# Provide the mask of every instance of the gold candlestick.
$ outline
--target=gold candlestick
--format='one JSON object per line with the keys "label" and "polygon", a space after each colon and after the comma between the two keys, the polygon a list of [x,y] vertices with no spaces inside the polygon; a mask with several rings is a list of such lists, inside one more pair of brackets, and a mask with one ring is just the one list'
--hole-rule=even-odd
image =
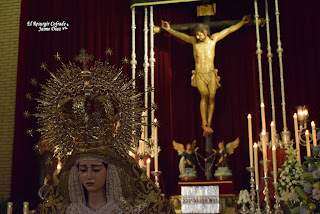
{"label": "gold candlestick", "polygon": [[264,200],[266,205],[265,208],[265,212],[263,213],[270,214],[272,213],[270,205],[270,200],[269,191],[268,187],[269,177],[268,178],[266,174],[265,177],[263,177],[265,183],[265,187],[264,188],[263,193],[265,197]]}
{"label": "gold candlestick", "polygon": [[256,205],[255,198],[256,194],[255,189],[255,181],[254,177],[255,175],[255,171],[254,167],[248,167],[246,168],[249,173],[250,171],[250,188],[251,186],[250,195],[251,196],[250,211],[251,213],[255,213]]}

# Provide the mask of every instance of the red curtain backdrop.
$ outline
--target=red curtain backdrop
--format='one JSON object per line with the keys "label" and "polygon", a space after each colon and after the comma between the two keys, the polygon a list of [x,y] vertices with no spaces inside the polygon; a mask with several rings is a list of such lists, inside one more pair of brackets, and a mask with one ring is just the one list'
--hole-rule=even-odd
{"label": "red curtain backdrop", "polygon": [[[61,53],[63,62],[71,61],[81,48],[85,48],[98,59],[106,60],[104,52],[107,48],[113,49],[113,55],[108,57],[109,61],[119,67],[123,57],[131,57],[131,14],[129,0],[59,1],[22,0],[17,87],[15,131],[12,176],[12,201],[30,201],[33,209],[38,202],[37,191],[39,187],[39,158],[33,148],[40,136],[34,131],[33,138],[26,133],[28,129],[36,130],[35,118],[26,119],[22,116],[24,111],[35,113],[36,101],[27,99],[26,94],[30,93],[33,98],[37,97],[41,87],[30,84],[31,79],[35,78],[39,83],[44,83],[49,73],[40,69],[41,62],[46,62],[53,73],[59,64],[52,56],[57,52]],[[244,168],[249,165],[247,127],[247,114],[252,113],[254,141],[258,141],[258,134],[261,128],[260,118],[259,83],[257,65],[255,28],[245,27],[217,43],[215,64],[221,78],[222,87],[218,89],[216,97],[216,108],[213,119],[213,141],[215,149],[219,140],[228,142],[240,137],[240,146],[231,157],[229,166],[233,170],[235,191],[249,187],[249,175]],[[200,96],[196,88],[190,86],[191,71],[194,67],[191,45],[184,43],[165,32],[155,35],[155,99],[159,106],[156,115],[160,123],[159,134],[159,144],[161,148],[159,164],[162,171],[161,184],[163,191],[168,195],[177,194],[178,170],[179,156],[172,146],[172,139],[185,144],[196,139],[200,148],[200,153],[204,154],[204,141],[202,134],[199,108]],[[281,39],[284,52],[284,77],[286,94],[287,122],[293,139],[293,126],[292,116],[297,105],[308,105],[310,109],[310,118],[318,124],[320,104],[317,85],[320,75],[318,69],[319,64],[320,32],[316,26],[320,16],[318,10],[320,3],[316,0],[306,2],[285,0],[280,2]],[[179,24],[204,21],[195,15],[197,2],[154,6],[155,25],[159,26],[162,20],[167,20],[174,24]],[[211,18],[212,21],[227,20],[240,20],[244,14],[253,14],[253,0],[238,1],[217,1],[217,14]],[[282,132],[282,119],[279,68],[277,54],[275,21],[273,8],[275,2],[270,2],[270,8],[273,61],[274,86],[276,103],[277,131]],[[271,113],[269,84],[266,54],[265,28],[260,28],[263,52],[263,70],[264,96],[266,107],[267,124],[271,123]],[[138,66],[137,71],[143,70],[143,8],[136,8],[136,43]],[[27,21],[66,21],[69,25],[68,29],[61,32],[38,32],[37,27],[27,27]],[[124,73],[131,75],[131,66],[124,66]],[[137,84],[142,91],[143,79],[138,79]],[[200,178],[204,179],[204,173],[198,168]],[[264,16],[263,8],[260,6],[260,15]]]}

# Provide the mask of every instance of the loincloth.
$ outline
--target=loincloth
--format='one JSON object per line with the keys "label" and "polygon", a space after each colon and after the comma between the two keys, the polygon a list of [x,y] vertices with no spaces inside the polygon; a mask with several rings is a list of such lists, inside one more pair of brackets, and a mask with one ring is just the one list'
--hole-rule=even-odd
{"label": "loincloth", "polygon": [[200,78],[207,86],[213,79],[216,83],[216,88],[217,88],[221,87],[220,80],[220,76],[218,74],[218,70],[217,69],[207,72],[197,72],[194,70],[192,70],[191,84],[193,87],[197,87],[195,77],[197,75],[199,75]]}

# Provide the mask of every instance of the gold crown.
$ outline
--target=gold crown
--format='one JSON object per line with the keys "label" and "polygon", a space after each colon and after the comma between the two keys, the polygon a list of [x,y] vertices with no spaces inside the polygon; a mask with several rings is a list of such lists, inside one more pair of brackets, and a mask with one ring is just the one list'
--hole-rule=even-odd
{"label": "gold crown", "polygon": [[132,80],[130,80],[122,74],[122,68],[118,69],[111,65],[107,62],[95,61],[92,66],[88,66],[88,63],[93,60],[93,56],[88,55],[83,48],[79,55],[75,57],[75,61],[81,62],[83,66],[78,66],[75,62],[71,62],[64,64],[60,59],[59,53],[55,56],[61,63],[61,68],[54,74],[48,70],[46,64],[42,64],[41,68],[50,72],[52,78],[48,79],[46,85],[42,85],[43,89],[38,100],[39,104],[37,108],[38,112],[35,116],[38,117],[39,130],[49,146],[56,148],[55,154],[63,157],[76,149],[85,150],[92,148],[103,147],[111,147],[124,156],[131,148],[135,147],[140,138],[141,130],[141,114],[145,110],[142,106],[141,93],[137,93],[132,85]]}

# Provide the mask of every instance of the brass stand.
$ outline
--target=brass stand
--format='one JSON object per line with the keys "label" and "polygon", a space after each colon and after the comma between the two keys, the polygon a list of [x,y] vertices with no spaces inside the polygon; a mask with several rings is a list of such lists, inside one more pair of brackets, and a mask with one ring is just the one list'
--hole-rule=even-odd
{"label": "brass stand", "polygon": [[279,198],[279,194],[277,189],[276,186],[277,182],[272,183],[274,184],[274,189],[275,189],[274,193],[275,197],[273,198],[275,198],[274,211],[275,214],[282,214],[284,213],[281,208],[281,206],[278,199]]}
{"label": "brass stand", "polygon": [[255,188],[254,171],[254,167],[248,167],[246,168],[249,173],[250,171],[250,188],[251,186],[250,194],[251,198],[250,209],[250,213],[255,213],[256,209],[256,205],[257,205],[255,201],[256,191],[255,193]]}
{"label": "brass stand", "polygon": [[260,214],[262,214],[260,207],[260,200],[259,191],[261,190],[257,189],[256,188],[257,202],[257,208],[255,213]]}
{"label": "brass stand", "polygon": [[265,183],[265,187],[264,188],[263,193],[265,197],[264,200],[266,205],[265,208],[265,212],[263,213],[269,214],[273,213],[271,211],[270,203],[270,199],[268,186],[269,176],[268,178],[265,174],[265,177],[263,177]]}
{"label": "brass stand", "polygon": [[159,179],[159,178],[162,173],[162,171],[152,171],[151,173],[155,178],[155,183],[158,188],[160,188]]}

